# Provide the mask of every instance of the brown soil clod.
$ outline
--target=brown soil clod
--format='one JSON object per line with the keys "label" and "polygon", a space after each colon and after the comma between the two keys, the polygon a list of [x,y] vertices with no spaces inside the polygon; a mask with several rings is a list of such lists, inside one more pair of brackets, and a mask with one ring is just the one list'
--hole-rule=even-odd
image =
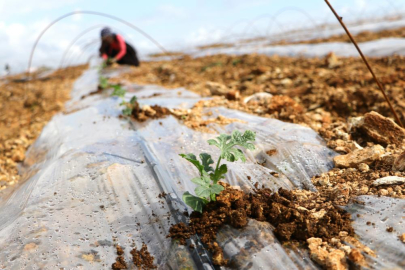
{"label": "brown soil clod", "polygon": [[154,262],[154,257],[150,254],[147,247],[145,243],[144,244],[143,242],[142,247],[139,251],[135,248],[130,251],[133,257],[132,260],[135,265],[139,268],[144,269],[154,269],[158,268],[154,265],[153,260]]}
{"label": "brown soil clod", "polygon": [[143,122],[149,119],[156,119],[163,118],[171,114],[170,110],[168,108],[162,107],[158,105],[148,106],[150,105],[145,105],[141,107],[137,101],[135,101],[135,103],[131,105],[133,106],[132,112],[131,114],[133,118],[141,122]]}
{"label": "brown soil clod", "polygon": [[115,270],[124,269],[128,269],[127,266],[127,265],[123,256],[119,256],[116,258],[116,262],[112,264],[112,269]]}
{"label": "brown soil clod", "polygon": [[116,251],[118,256],[116,259],[116,262],[112,264],[112,269],[115,270],[124,269],[128,269],[127,266],[125,259],[122,255],[124,254],[124,252],[121,246],[117,245],[116,247]]}
{"label": "brown soil clod", "polygon": [[351,236],[355,235],[351,223],[350,215],[317,193],[306,191],[290,191],[282,189],[275,193],[268,189],[257,189],[254,193],[248,194],[232,188],[228,184],[221,183],[226,188],[217,197],[217,201],[210,202],[204,209],[204,213],[192,212],[188,227],[184,223],[176,224],[170,228],[168,237],[178,240],[183,244],[192,234],[199,234],[202,241],[213,254],[213,260],[216,265],[224,265],[226,261],[223,257],[223,253],[216,241],[217,232],[223,225],[227,224],[239,229],[246,226],[249,218],[269,222],[276,228],[275,233],[280,240],[285,241],[293,240],[304,241],[312,237],[316,237],[326,242],[339,237],[340,232],[344,231]]}
{"label": "brown soil clod", "polygon": [[168,193],[162,192],[158,195],[158,198],[162,199],[160,198],[166,198],[167,194]]}

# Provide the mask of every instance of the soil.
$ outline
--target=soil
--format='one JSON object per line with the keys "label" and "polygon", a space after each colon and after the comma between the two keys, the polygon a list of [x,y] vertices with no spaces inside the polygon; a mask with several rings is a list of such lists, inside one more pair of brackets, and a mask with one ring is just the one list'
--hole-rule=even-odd
{"label": "soil", "polygon": [[[405,35],[405,27],[401,27],[394,29],[385,29],[377,32],[371,31],[364,31],[356,34],[352,34],[355,40],[359,43],[371,41],[376,40],[383,38],[403,38]],[[350,43],[351,41],[345,32],[344,34],[333,35],[325,38],[307,39],[303,38],[296,41],[291,41],[279,38],[279,40],[270,42],[267,44],[270,46],[286,45],[301,44],[315,44],[333,42],[341,42]],[[220,48],[229,48],[236,47],[238,44],[230,43],[216,43],[212,44],[201,46],[196,47],[197,49],[202,50]],[[149,56],[154,58],[166,56],[182,57],[187,56],[181,52],[169,52],[167,53],[160,53],[149,55]],[[268,37],[256,37],[258,38],[253,38],[241,40],[240,43],[245,44],[255,42],[268,40]],[[322,32],[320,29],[316,29],[313,31]],[[276,35],[273,39],[277,39]],[[294,37],[296,40],[297,36]]]}
{"label": "soil", "polygon": [[[157,84],[170,88],[185,87],[204,96],[213,96],[206,82],[213,82],[223,85],[225,90],[234,91],[239,91],[240,97],[236,100],[229,100],[223,95],[217,95],[217,103],[223,103],[222,106],[233,108],[263,116],[275,118],[285,121],[306,125],[317,130],[332,123],[345,121],[347,117],[358,116],[373,110],[385,116],[392,117],[390,110],[374,81],[361,59],[357,58],[338,58],[334,68],[329,68],[328,57],[323,59],[313,58],[298,58],[258,55],[253,54],[240,56],[218,55],[197,58],[185,57],[177,61],[167,61],[145,62],[140,68],[122,75],[121,79],[131,82],[143,84]],[[385,86],[387,93],[401,119],[405,123],[405,98],[403,94],[405,62],[403,57],[397,56],[378,58],[369,58],[370,63],[373,67],[377,75]],[[245,97],[259,92],[263,92],[279,96],[269,104],[264,101],[243,102]],[[284,106],[288,104],[293,105],[294,109]],[[221,65],[210,66],[214,63],[221,63]]]}
{"label": "soil", "polygon": [[138,268],[143,269],[154,269],[158,268],[154,265],[153,260],[154,262],[154,257],[150,255],[150,254],[145,243],[144,244],[143,242],[141,250],[137,250],[136,248],[132,249],[130,253],[131,253],[133,257],[132,260],[133,262]]}
{"label": "soil", "polygon": [[56,71],[45,78],[36,78],[36,74],[31,75],[34,79],[29,82],[29,92],[27,92],[27,83],[24,78],[25,74],[6,77],[3,85],[0,81],[0,185],[0,190],[4,189],[17,183],[21,179],[17,167],[19,163],[24,161],[26,151],[39,135],[46,124],[56,113],[63,111],[63,104],[70,98],[69,95],[73,83],[88,66],[83,65],[64,69]]}
{"label": "soil", "polygon": [[102,87],[98,86],[97,90],[93,91],[88,94],[81,97],[81,99],[85,99],[87,97],[94,95],[100,94],[102,93],[104,89]]}
{"label": "soil", "polygon": [[214,129],[211,124],[226,125],[235,122],[245,122],[239,119],[225,117],[219,114],[214,116],[212,112],[204,112],[205,106],[205,101],[199,101],[194,105],[192,109],[187,110],[175,109],[172,110],[172,114],[176,117],[186,126],[192,129],[203,132],[208,133],[216,133],[215,127]]}
{"label": "soil", "polygon": [[333,203],[328,197],[324,197],[317,193],[306,191],[290,191],[282,189],[274,193],[270,190],[265,188],[257,189],[251,194],[232,188],[227,184],[221,183],[226,189],[217,197],[217,201],[210,202],[204,209],[203,213],[195,212],[191,213],[189,224],[180,223],[171,227],[169,237],[175,240],[179,240],[181,244],[185,244],[185,240],[194,234],[199,234],[202,241],[213,254],[213,261],[215,265],[226,265],[227,261],[223,256],[223,252],[216,242],[217,233],[222,226],[226,224],[236,228],[246,227],[249,218],[261,221],[266,221],[272,224],[275,228],[274,232],[281,241],[297,240],[303,242],[312,237],[319,238],[326,242],[339,238],[341,234],[353,236],[354,231],[351,225],[351,216]]}
{"label": "soil", "polygon": [[[386,29],[378,32],[366,31],[361,32],[355,35],[353,35],[355,40],[359,43],[362,42],[366,42],[376,40],[383,38],[394,38],[392,37],[403,38],[405,35],[405,27],[394,29]],[[270,43],[270,45],[280,45],[303,44],[313,44],[331,42],[345,42],[350,43],[351,41],[347,35],[348,34],[342,34],[338,35],[334,35],[326,38],[322,38],[307,40],[303,40],[294,42],[290,42],[285,40]]]}
{"label": "soil", "polygon": [[143,122],[149,119],[156,119],[163,118],[171,114],[171,111],[167,108],[156,105],[148,106],[148,105],[141,107],[137,101],[134,101],[136,102],[132,105],[133,107],[131,115],[133,118],[141,122]]}
{"label": "soil", "polygon": [[118,245],[116,247],[118,257],[116,258],[116,262],[112,264],[112,269],[115,270],[124,269],[128,269],[124,257],[122,256],[124,253],[123,249]]}
{"label": "soil", "polygon": [[345,205],[353,198],[360,195],[371,195],[384,196],[396,198],[405,199],[405,184],[373,186],[373,182],[377,179],[388,176],[394,176],[405,177],[405,172],[400,172],[394,171],[390,168],[379,167],[370,169],[364,172],[352,168],[344,169],[335,168],[327,173],[312,178],[313,183],[319,192],[330,199],[337,205]]}
{"label": "soil", "polygon": [[[190,111],[175,111],[175,115],[188,127],[205,132],[211,132],[210,123],[221,124],[221,120],[203,113],[206,107],[226,107],[265,117],[273,118],[310,127],[326,140],[327,146],[341,154],[348,154],[361,147],[370,148],[380,142],[350,129],[350,118],[362,116],[367,113],[373,111],[392,118],[389,108],[364,64],[360,58],[338,58],[333,53],[323,58],[298,58],[258,55],[253,54],[240,56],[218,55],[195,58],[185,56],[176,61],[158,61],[146,63],[140,68],[122,76],[127,81],[143,84],[158,84],[168,88],[184,87],[203,96],[209,96],[213,99],[199,101]],[[393,169],[394,160],[405,151],[405,143],[383,144],[384,154],[375,161],[348,168],[336,168],[312,179],[319,193],[298,190],[273,192],[269,190],[257,189],[251,194],[232,191],[239,199],[227,204],[220,200],[207,205],[203,214],[193,212],[188,225],[181,223],[171,227],[169,236],[183,243],[193,234],[199,234],[213,255],[213,262],[224,266],[227,262],[216,240],[217,231],[226,224],[236,227],[245,227],[248,218],[269,222],[274,226],[276,236],[286,243],[298,241],[308,246],[312,259],[327,269],[348,268],[348,261],[359,266],[366,265],[363,253],[375,256],[371,250],[357,241],[350,223],[350,216],[338,207],[355,200],[357,195],[372,195],[405,198],[404,185],[373,186],[373,181],[384,176],[404,176],[403,172]],[[405,98],[403,90],[405,83],[405,58],[400,56],[369,58],[370,63],[386,90],[387,94],[400,118],[405,123]],[[385,37],[401,35],[403,28],[380,33],[361,33],[355,38],[360,42]],[[328,41],[343,41],[343,36],[333,37]],[[276,151],[269,149],[268,155],[277,155]],[[354,243],[352,250],[346,243]],[[327,39],[313,42],[327,42]],[[221,195],[229,191],[229,187]]]}
{"label": "soil", "polygon": [[[158,268],[154,265],[154,258],[149,252],[146,244],[144,243],[143,242],[141,250],[137,250],[137,248],[131,249],[130,253],[132,256],[132,261],[137,268],[140,269],[154,269]],[[128,269],[128,266],[125,260],[124,256],[124,252],[121,246],[117,245],[116,247],[116,251],[118,256],[116,258],[116,262],[112,264],[112,269],[115,270],[124,269]]]}

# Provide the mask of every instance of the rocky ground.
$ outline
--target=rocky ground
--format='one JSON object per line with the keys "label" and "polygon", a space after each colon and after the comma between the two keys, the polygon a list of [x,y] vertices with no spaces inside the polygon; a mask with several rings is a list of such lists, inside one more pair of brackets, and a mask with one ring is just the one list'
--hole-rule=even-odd
{"label": "rocky ground", "polygon": [[[144,63],[141,67],[121,76],[120,83],[158,84],[168,88],[183,87],[213,99],[199,102],[190,110],[171,110],[186,126],[205,132],[211,132],[209,124],[213,122],[223,124],[239,120],[203,114],[204,108],[222,106],[266,117],[274,118],[311,127],[323,137],[330,148],[341,154],[334,159],[336,167],[329,172],[312,178],[318,192],[295,190],[290,193],[283,191],[274,192],[258,189],[251,194],[241,193],[228,205],[221,200],[207,207],[203,215],[195,213],[191,216],[189,224],[180,224],[173,227],[170,236],[174,239],[184,240],[194,233],[202,234],[202,239],[213,253],[214,262],[220,266],[227,263],[216,241],[216,232],[224,223],[236,227],[243,227],[247,218],[266,220],[276,227],[276,234],[280,240],[305,242],[311,254],[311,258],[326,269],[348,269],[349,265],[367,266],[365,255],[375,256],[375,252],[357,241],[346,215],[337,208],[356,200],[357,195],[374,195],[405,199],[405,130],[392,120],[392,115],[387,104],[361,59],[357,58],[338,58],[333,53],[322,59],[312,59],[257,55],[230,56],[226,55],[209,56],[195,59],[186,56],[174,61],[160,61]],[[388,96],[400,118],[405,124],[404,58],[399,56],[368,59],[384,85]],[[307,234],[302,234],[303,227],[308,222],[318,224],[316,228],[306,229]],[[404,232],[398,232],[398,239],[403,242]],[[253,209],[263,209],[262,218]],[[236,193],[241,192],[228,187],[227,192]],[[282,218],[274,213],[283,213]],[[325,235],[326,230],[330,230],[330,235]],[[225,191],[219,196],[226,196]],[[392,231],[396,228],[386,228]]]}
{"label": "rocky ground", "polygon": [[59,70],[46,77],[34,79],[27,84],[25,80],[25,75],[10,76],[5,78],[0,81],[0,180],[0,190],[1,190],[18,182],[20,178],[17,167],[19,162],[23,161],[25,157],[25,153],[29,146],[33,143],[44,127],[54,114],[63,110],[64,104],[69,98],[69,94],[71,90],[73,82],[79,77],[86,66],[79,66]]}
{"label": "rocky ground", "polygon": [[[269,222],[275,226],[275,232],[280,241],[297,241],[307,246],[313,260],[327,269],[347,269],[348,265],[367,266],[364,255],[375,256],[374,252],[357,241],[350,223],[350,216],[339,208],[355,200],[357,195],[374,195],[405,199],[405,130],[392,120],[392,115],[387,104],[361,59],[357,58],[338,58],[333,53],[324,58],[299,58],[257,55],[253,54],[240,56],[218,55],[195,58],[185,55],[175,60],[146,62],[110,82],[124,84],[158,84],[169,89],[183,87],[212,99],[199,101],[191,110],[170,110],[160,107],[139,108],[132,114],[136,120],[140,121],[172,114],[188,127],[205,132],[211,132],[210,123],[228,124],[239,119],[230,119],[220,116],[205,115],[204,108],[222,106],[265,117],[269,117],[310,127],[326,140],[327,146],[341,154],[334,158],[335,168],[327,173],[313,177],[312,181],[319,191],[287,190],[272,191],[258,187],[249,194],[224,184],[226,188],[215,203],[208,206],[204,214],[192,213],[189,224],[180,224],[173,227],[170,237],[183,241],[197,232],[214,255],[214,262],[220,266],[227,263],[216,241],[216,232],[224,223],[236,227],[244,227],[248,218]],[[55,113],[63,109],[63,104],[68,98],[72,83],[80,74],[85,67],[77,67],[58,71],[45,79],[37,79],[31,82],[30,91],[25,91],[25,84],[16,77],[10,77],[4,84],[0,84],[0,130],[0,190],[19,181],[17,163],[23,161],[26,149],[40,133],[42,128]],[[400,118],[405,124],[405,60],[401,55],[368,59],[386,89],[387,94]],[[150,264],[150,257],[145,246],[133,252],[134,262],[140,266]],[[116,269],[125,269],[121,251],[117,247]],[[386,37],[402,35],[403,29],[397,29],[380,35]],[[364,41],[374,39],[374,34],[358,34]],[[404,232],[398,232],[399,241],[405,241]],[[331,37],[330,41],[336,41],[344,37]]]}

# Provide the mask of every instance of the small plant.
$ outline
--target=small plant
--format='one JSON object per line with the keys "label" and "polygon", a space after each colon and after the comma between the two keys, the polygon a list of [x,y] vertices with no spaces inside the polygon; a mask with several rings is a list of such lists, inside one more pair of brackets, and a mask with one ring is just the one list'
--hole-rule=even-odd
{"label": "small plant", "polygon": [[219,148],[221,152],[216,164],[215,169],[211,166],[214,162],[210,154],[203,153],[199,154],[200,162],[194,154],[180,154],[180,156],[191,162],[198,170],[201,176],[191,179],[191,181],[199,186],[195,190],[195,196],[186,191],[183,195],[183,201],[195,211],[202,212],[203,207],[210,201],[216,201],[216,196],[225,188],[217,183],[218,181],[224,178],[228,170],[227,165],[223,163],[221,166],[221,161],[224,159],[230,162],[234,162],[240,159],[245,162],[246,158],[241,150],[235,147],[237,146],[251,150],[256,149],[253,143],[255,140],[255,133],[249,130],[245,131],[243,135],[240,131],[234,130],[231,135],[222,134],[215,139],[211,139],[207,141],[210,145],[213,145]]}
{"label": "small plant", "polygon": [[131,115],[134,108],[138,106],[139,106],[137,102],[137,97],[135,96],[133,96],[130,100],[129,102],[124,101],[120,103],[121,106],[125,106],[125,107],[122,111],[123,115],[128,116],[130,116]]}
{"label": "small plant", "polygon": [[218,61],[220,62],[214,62],[207,65],[201,68],[201,71],[204,72],[207,70],[212,67],[218,66],[222,66],[223,65],[222,62]]}
{"label": "small plant", "polygon": [[99,86],[101,89],[105,89],[109,87],[108,79],[106,77],[102,76],[100,76],[99,81]]}
{"label": "small plant", "polygon": [[235,59],[232,61],[232,65],[235,66],[242,62],[242,60],[240,59]]}
{"label": "small plant", "polygon": [[121,85],[117,84],[113,85],[111,85],[113,89],[114,89],[112,94],[111,95],[111,96],[115,96],[119,97],[123,99],[125,97],[126,91],[127,90],[123,89]]}
{"label": "small plant", "polygon": [[122,88],[122,86],[118,84],[114,85],[111,85],[114,90],[113,91],[111,95],[112,96],[116,96],[121,98],[122,99],[122,103],[121,101],[120,106],[124,106],[126,107],[122,110],[122,114],[126,116],[130,116],[132,114],[132,110],[136,107],[140,107],[139,106],[137,102],[137,97],[135,96],[132,97],[129,102],[125,101],[125,98],[126,90]]}

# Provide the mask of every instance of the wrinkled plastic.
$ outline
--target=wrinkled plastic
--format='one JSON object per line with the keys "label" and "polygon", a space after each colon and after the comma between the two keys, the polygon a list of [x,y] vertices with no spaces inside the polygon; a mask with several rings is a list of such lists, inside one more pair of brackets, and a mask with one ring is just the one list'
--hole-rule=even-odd
{"label": "wrinkled plastic", "polygon": [[[353,222],[353,226],[360,242],[366,245],[376,253],[377,257],[370,256],[366,255],[367,261],[371,269],[405,269],[405,246],[398,237],[405,232],[405,200],[385,197],[365,196],[359,196],[357,199],[365,204],[359,204],[359,203],[348,205],[345,209],[352,214]],[[386,230],[392,227],[392,233]]]}
{"label": "wrinkled plastic", "polygon": [[[114,245],[118,244],[123,247],[128,264],[131,258],[130,251],[133,247],[141,248],[144,241],[160,269],[214,269],[209,256],[196,235],[191,239],[197,248],[190,249],[166,238],[170,225],[187,220],[182,212],[189,210],[180,199],[184,191],[194,192],[195,185],[189,180],[196,175],[195,169],[177,154],[209,152],[215,159],[218,151],[205,141],[218,135],[199,132],[189,129],[172,116],[142,123],[118,119],[121,110],[119,99],[105,94],[87,95],[96,90],[98,74],[96,70],[90,69],[78,80],[73,89],[74,97],[67,105],[66,113],[55,116],[47,125],[27,154],[23,179],[15,189],[0,198],[0,269],[109,269],[116,256]],[[328,149],[320,137],[312,129],[223,108],[210,108],[214,117],[218,114],[231,118],[238,118],[244,121],[225,126],[211,125],[219,133],[250,129],[257,132],[256,150],[246,152],[247,162],[228,163],[229,172],[225,181],[248,191],[256,182],[272,189],[296,187],[314,189],[309,178],[331,169],[334,152]],[[225,227],[220,231],[218,239],[231,263],[229,269],[317,269],[305,250],[289,248],[281,245],[274,236],[271,225],[251,220],[246,228],[240,229]],[[190,108],[200,97],[183,89],[167,90],[153,86],[129,87],[126,98],[137,95],[141,104],[159,104],[164,106]],[[266,151],[276,149],[276,154],[269,156]],[[158,198],[162,192],[168,193],[166,198]],[[279,177],[274,177],[271,172],[279,172]]]}

